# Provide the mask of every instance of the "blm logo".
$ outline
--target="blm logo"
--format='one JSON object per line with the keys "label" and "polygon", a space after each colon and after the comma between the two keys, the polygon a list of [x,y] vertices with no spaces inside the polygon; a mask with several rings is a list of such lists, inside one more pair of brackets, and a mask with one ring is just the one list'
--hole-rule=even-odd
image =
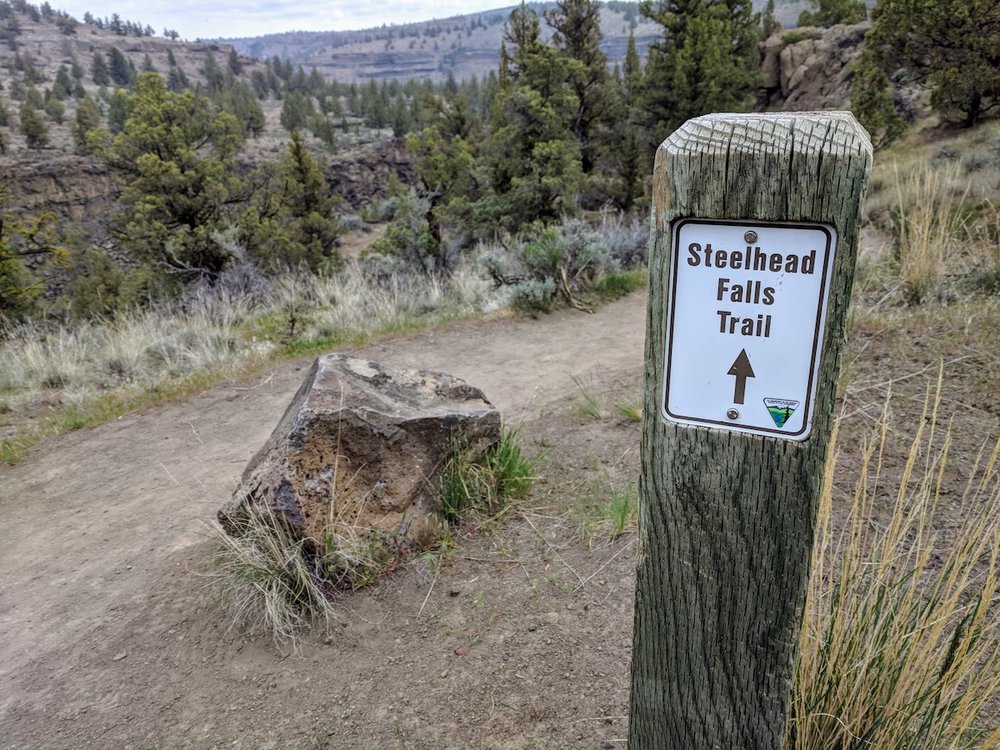
{"label": "blm logo", "polygon": [[782,428],[790,418],[799,405],[799,401],[775,398],[765,398],[763,401],[773,421],[777,428]]}

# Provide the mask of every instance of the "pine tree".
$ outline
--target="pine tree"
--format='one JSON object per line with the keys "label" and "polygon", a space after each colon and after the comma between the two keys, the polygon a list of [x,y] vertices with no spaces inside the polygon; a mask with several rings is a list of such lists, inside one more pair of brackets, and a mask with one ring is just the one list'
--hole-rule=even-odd
{"label": "pine tree", "polygon": [[624,212],[633,207],[642,190],[641,175],[647,166],[643,158],[642,142],[646,141],[641,131],[641,114],[638,104],[642,91],[642,66],[634,38],[634,32],[630,31],[628,38],[620,88],[613,108],[618,114],[611,127],[610,141],[618,145],[611,150],[617,183],[614,193],[615,201]]}
{"label": "pine tree", "polygon": [[641,0],[640,13],[662,26],[662,38],[650,46],[646,66],[643,102],[646,124],[654,145],[691,117],[718,111],[741,111],[750,107],[759,78],[757,46],[760,38],[760,17],[752,9],[751,0]]}

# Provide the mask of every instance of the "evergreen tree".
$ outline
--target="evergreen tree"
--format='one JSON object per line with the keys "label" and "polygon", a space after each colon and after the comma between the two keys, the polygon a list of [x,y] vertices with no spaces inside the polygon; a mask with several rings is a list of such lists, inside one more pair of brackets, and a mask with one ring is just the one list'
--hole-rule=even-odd
{"label": "evergreen tree", "polygon": [[142,68],[142,72],[157,72],[156,68],[149,53],[145,53]]}
{"label": "evergreen tree", "polygon": [[892,84],[885,72],[873,61],[870,46],[862,54],[858,62],[858,70],[852,82],[851,109],[871,135],[873,145],[876,150],[888,145],[903,133],[906,124],[895,108],[892,96]]}
{"label": "evergreen tree", "polygon": [[48,145],[49,137],[47,128],[40,114],[28,100],[21,105],[19,112],[21,133],[25,138],[28,149],[39,150]]}
{"label": "evergreen tree", "polygon": [[230,72],[235,76],[240,76],[243,72],[243,66],[238,53],[236,52],[235,48],[231,48],[227,58],[227,62]]}
{"label": "evergreen tree", "polygon": [[87,154],[92,152],[88,138],[88,134],[100,126],[101,114],[96,102],[87,94],[78,104],[75,115],[75,123],[73,129],[73,137],[77,152],[83,154]]}
{"label": "evergreen tree", "polygon": [[112,47],[109,52],[108,65],[111,79],[116,85],[124,87],[131,85],[136,75],[136,71],[134,66],[128,58],[116,47]]}
{"label": "evergreen tree", "polygon": [[240,239],[257,261],[273,270],[305,263],[315,272],[338,262],[336,243],[340,228],[334,213],[338,200],[331,192],[321,168],[309,151],[300,132],[293,129],[285,157],[278,168],[276,183],[259,193],[240,223]]}
{"label": "evergreen tree", "polygon": [[864,0],[812,0],[812,5],[815,11],[806,10],[801,13],[798,20],[798,26],[813,26],[828,27],[838,24],[854,24],[863,21],[867,18],[867,8]]}
{"label": "evergreen tree", "polygon": [[124,90],[116,89],[113,93],[110,98],[108,110],[108,129],[112,135],[116,135],[124,130],[126,121],[129,115],[130,99],[128,95]]}
{"label": "evergreen tree", "polygon": [[662,38],[651,45],[647,59],[643,100],[646,124],[654,146],[689,118],[717,111],[742,111],[750,106],[760,78],[758,68],[760,25],[759,14],[753,13],[751,0],[641,0],[639,7],[641,13],[661,26]]}
{"label": "evergreen tree", "polygon": [[44,110],[47,116],[56,124],[62,124],[65,114],[65,107],[61,101],[49,92],[49,94],[46,98],[44,106]]}
{"label": "evergreen tree", "polygon": [[645,162],[641,145],[645,140],[641,130],[641,112],[637,103],[642,92],[642,67],[633,32],[629,32],[620,89],[613,109],[619,114],[612,126],[611,142],[617,145],[612,151],[617,184],[614,189],[613,197],[622,210],[627,211],[631,209],[642,192],[641,176],[648,166]]}
{"label": "evergreen tree", "polygon": [[238,124],[230,114],[217,111],[206,97],[187,92],[179,94],[169,92],[161,76],[147,73],[140,75],[128,100],[128,114],[123,131],[114,138],[106,158],[126,182],[120,201],[121,209],[113,221],[120,240],[142,259],[179,277],[202,276],[214,278],[228,262],[230,254],[218,237],[229,224],[229,206],[239,199],[239,185],[234,173],[232,158],[242,145]]}
{"label": "evergreen tree", "polygon": [[497,199],[482,207],[499,225],[509,229],[537,220],[550,221],[575,209],[575,199],[581,178],[580,149],[574,134],[568,127],[579,107],[575,91],[564,83],[570,78],[567,57],[541,42],[538,15],[523,3],[511,13],[504,35],[499,86],[492,118],[492,133],[485,156],[492,190]]}
{"label": "evergreen tree", "polygon": [[581,158],[581,168],[584,176],[593,172],[597,159],[599,140],[599,129],[606,114],[610,98],[610,84],[606,56],[601,49],[600,8],[598,0],[557,0],[555,9],[546,11],[545,18],[554,31],[553,40],[554,46],[570,59],[566,65],[568,81],[576,96],[577,108],[569,125],[579,145]]}
{"label": "evergreen tree", "polygon": [[775,19],[775,5],[774,0],[768,0],[764,14],[763,14],[761,23],[762,29],[762,38],[767,39],[773,34],[781,29],[781,24]]}
{"label": "evergreen tree", "polygon": [[0,191],[0,325],[25,318],[33,311],[35,303],[43,291],[43,284],[37,273],[29,271],[26,263],[27,259],[34,259],[33,265],[38,266],[38,259],[45,259],[48,265],[64,267],[67,255],[65,250],[58,245],[54,235],[55,215],[43,214],[36,218],[24,220],[9,213],[5,208],[5,197]]}
{"label": "evergreen tree", "polygon": [[224,88],[225,78],[224,74],[211,52],[208,52],[205,58],[202,71],[206,79],[208,89],[210,93],[217,93]]}
{"label": "evergreen tree", "polygon": [[903,68],[915,81],[931,87],[931,105],[947,119],[959,121],[967,128],[977,124],[983,115],[1000,104],[1000,4],[993,0],[882,0],[874,10],[874,25],[866,40],[866,46],[872,50],[872,61],[887,75]]}
{"label": "evergreen tree", "polygon": [[230,85],[227,85],[224,90],[214,97],[215,103],[224,111],[233,115],[239,123],[244,137],[248,136],[256,138],[262,134],[265,124],[265,116],[259,102],[252,89],[246,84],[242,82],[234,82]]}
{"label": "evergreen tree", "polygon": [[187,90],[190,86],[188,78],[182,69],[174,62],[169,69],[167,83],[168,88],[171,92],[178,93]]}
{"label": "evergreen tree", "polygon": [[69,97],[73,90],[73,83],[70,77],[69,72],[65,65],[61,65],[57,72],[52,89],[52,94],[58,99],[63,100]]}
{"label": "evergreen tree", "polygon": [[94,52],[91,67],[91,76],[95,85],[102,86],[108,86],[111,82],[110,74],[106,58],[100,50]]}
{"label": "evergreen tree", "polygon": [[311,98],[299,92],[292,92],[284,98],[280,119],[281,125],[290,132],[294,130],[305,128],[315,113]]}

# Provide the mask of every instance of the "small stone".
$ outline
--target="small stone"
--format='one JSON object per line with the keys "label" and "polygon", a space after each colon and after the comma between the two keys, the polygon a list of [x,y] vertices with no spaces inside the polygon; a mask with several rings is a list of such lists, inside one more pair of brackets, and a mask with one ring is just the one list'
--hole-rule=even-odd
{"label": "small stone", "polygon": [[440,678],[445,679],[443,678],[447,678],[449,673],[448,670],[443,670],[440,675]]}
{"label": "small stone", "polygon": [[459,589],[454,588],[449,590],[449,596],[453,597],[457,597],[461,593]]}
{"label": "small stone", "polygon": [[112,657],[114,662],[120,661],[126,658],[128,654],[124,651],[117,654]]}
{"label": "small stone", "polygon": [[537,626],[533,624],[532,624],[527,627],[529,632],[534,632],[537,630]]}
{"label": "small stone", "polygon": [[455,655],[460,656],[464,656],[470,653],[471,649],[470,645],[466,644],[459,647],[454,650]]}

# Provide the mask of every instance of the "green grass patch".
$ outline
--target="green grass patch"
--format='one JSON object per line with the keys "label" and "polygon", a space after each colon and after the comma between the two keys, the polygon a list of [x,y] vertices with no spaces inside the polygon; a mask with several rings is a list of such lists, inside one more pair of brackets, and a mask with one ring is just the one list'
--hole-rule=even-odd
{"label": "green grass patch", "polygon": [[613,540],[624,534],[637,523],[637,515],[638,489],[634,482],[625,482],[607,477],[603,477],[594,481],[577,500],[574,511],[579,520],[579,530],[582,538],[589,543],[601,536]]}
{"label": "green grass patch", "polygon": [[607,275],[599,280],[595,286],[596,291],[605,299],[614,300],[628,295],[647,286],[648,282],[648,272],[644,270],[627,270]]}
{"label": "green grass patch", "polygon": [[454,524],[471,512],[482,513],[488,516],[495,516],[504,513],[511,500],[522,497],[530,490],[534,477],[533,465],[523,454],[521,436],[515,431],[504,430],[498,443],[487,450],[481,459],[477,460],[468,449],[462,446],[456,446],[441,475],[441,514],[448,523]]}

